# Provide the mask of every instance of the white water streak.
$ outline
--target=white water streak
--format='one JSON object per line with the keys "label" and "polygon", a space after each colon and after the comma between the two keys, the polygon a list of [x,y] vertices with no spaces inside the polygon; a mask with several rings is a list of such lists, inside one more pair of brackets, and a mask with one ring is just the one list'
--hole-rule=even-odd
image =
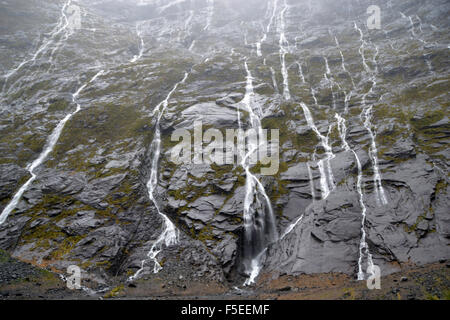
{"label": "white water streak", "polygon": [[142,58],[144,50],[144,40],[142,34],[142,29],[141,31],[142,24],[138,23],[136,23],[136,33],[139,39],[139,51],[138,55],[134,55],[130,62],[133,63],[134,63],[140,59]]}
{"label": "white water streak", "polygon": [[383,205],[386,205],[388,202],[385,195],[384,189],[382,185],[381,176],[378,165],[378,158],[377,156],[378,152],[375,140],[375,135],[371,127],[372,126],[371,121],[372,105],[363,110],[361,116],[362,120],[364,117],[364,126],[368,131],[371,138],[371,145],[369,149],[369,155],[372,161],[374,174],[373,178],[376,192],[377,194],[377,201]]}
{"label": "white water streak", "polygon": [[366,215],[367,209],[364,202],[364,197],[362,189],[362,166],[359,158],[356,152],[352,149],[351,149],[346,140],[346,135],[347,129],[345,121],[337,112],[335,116],[338,123],[338,129],[344,149],[347,151],[351,151],[354,154],[358,170],[357,183],[357,190],[359,197],[359,202],[362,210],[361,215],[362,215],[361,230],[362,235],[360,241],[359,249],[358,268],[358,280],[364,280],[364,273],[362,265],[364,255],[368,256],[367,257],[367,261],[369,273],[373,273],[373,263],[372,256],[369,250],[368,245],[366,241],[366,234],[365,227]]}
{"label": "white water streak", "polygon": [[359,195],[359,199],[360,205],[362,209],[361,216],[362,214],[361,231],[362,235],[361,237],[359,249],[358,270],[358,280],[364,280],[364,274],[362,266],[364,252],[367,256],[367,261],[369,273],[373,273],[373,266],[374,266],[371,253],[370,253],[368,245],[366,241],[366,233],[365,229],[366,215],[367,210],[364,201],[362,189],[362,168],[361,163],[355,151],[352,150],[356,160],[358,169],[357,190]]}
{"label": "white water streak", "polygon": [[[247,161],[253,153],[257,150],[259,146],[251,143],[250,140],[248,151],[242,159],[241,164],[245,171],[246,175],[244,206],[244,224],[246,239],[252,239],[252,234],[254,231],[255,226],[253,224],[254,217],[251,210],[251,207],[255,200],[257,201],[258,194],[262,196],[265,203],[265,207],[268,211],[268,216],[269,222],[268,231],[269,235],[273,237],[272,241],[276,241],[278,237],[276,227],[274,213],[268,196],[263,186],[257,177],[251,173],[249,161]],[[242,103],[249,115],[249,120],[252,128],[257,130],[260,137],[262,136],[262,128],[260,119],[253,109],[254,102],[253,78],[246,62],[245,63],[245,68],[247,73],[246,80],[246,92],[244,97]],[[252,259],[249,272],[250,274],[249,278],[245,281],[244,285],[248,285],[252,284],[259,273],[261,269],[260,260],[265,250],[265,249]],[[261,220],[264,221],[267,215],[263,214]],[[241,127],[240,118],[239,116],[239,127]],[[261,231],[265,231],[265,229],[261,227]]]}
{"label": "white water streak", "polygon": [[179,232],[169,218],[165,214],[161,212],[160,208],[154,196],[154,192],[158,184],[158,163],[160,158],[161,148],[161,140],[160,121],[169,103],[169,100],[178,87],[185,82],[189,73],[185,73],[184,77],[180,82],[176,83],[174,87],[163,101],[157,105],[152,115],[157,115],[155,127],[155,135],[150,148],[152,156],[151,161],[151,170],[150,177],[147,183],[147,187],[149,198],[156,208],[158,213],[163,218],[163,231],[151,247],[147,255],[147,259],[142,260],[140,269],[132,276],[127,280],[132,281],[138,277],[145,270],[145,265],[149,259],[154,262],[154,273],[158,273],[162,268],[156,258],[161,251],[164,243],[167,247],[178,243]]}
{"label": "white water streak", "polygon": [[174,0],[163,6],[158,8],[158,10],[160,14],[166,10],[172,7],[181,3],[183,3],[187,1],[185,0]]}
{"label": "white water streak", "polygon": [[27,168],[27,169],[31,176],[24,185],[22,185],[13,198],[3,210],[0,216],[0,225],[4,223],[9,215],[17,206],[23,195],[25,191],[27,191],[32,182],[36,179],[37,175],[34,170],[39,167],[46,159],[53,150],[57,142],[66,123],[77,113],[81,110],[81,106],[76,102],[76,100],[81,91],[89,84],[93,82],[102,74],[103,74],[104,70],[101,70],[89,81],[82,85],[72,96],[72,102],[76,104],[76,108],[73,112],[68,114],[60,121],[51,134],[47,140],[46,145],[41,153],[38,158],[33,161]]}
{"label": "white water streak", "polygon": [[362,31],[357,25],[358,24],[354,23],[354,29],[358,31],[360,35],[360,39],[361,45],[358,51],[359,51],[360,55],[361,55],[364,68],[367,73],[370,73],[371,71],[371,70],[367,64],[364,53],[365,42],[364,37]]}
{"label": "white water streak", "polygon": [[196,42],[196,40],[193,40],[188,50],[191,51],[194,49]]}
{"label": "white water streak", "polygon": [[302,68],[302,66],[298,61],[297,63],[299,70],[299,76],[302,81],[302,83],[306,83]]}
{"label": "white water streak", "polygon": [[288,74],[286,66],[286,55],[289,51],[288,52],[289,43],[285,35],[285,14],[288,9],[287,2],[288,1],[284,0],[284,6],[280,13],[279,21],[280,19],[279,32],[280,36],[279,41],[279,47],[280,47],[279,51],[281,63],[281,71],[283,78],[283,96],[286,100],[290,100],[291,97],[289,87],[289,83]]}
{"label": "white water streak", "polygon": [[262,56],[261,45],[265,42],[267,41],[267,34],[269,33],[275,17],[277,9],[278,0],[273,0],[272,2],[268,2],[268,6],[267,10],[269,13],[271,5],[273,7],[272,9],[272,13],[269,20],[268,24],[264,30],[263,35],[259,42],[256,43],[257,52],[257,56]]}
{"label": "white water streak", "polygon": [[341,64],[342,70],[348,74],[351,80],[353,88],[355,88],[355,85],[354,80],[351,74],[347,69],[345,65],[345,61],[343,53],[337,38],[335,35],[335,42],[340,54],[341,58]]}
{"label": "white water streak", "polygon": [[316,106],[318,105],[318,101],[316,96],[316,92],[314,88],[311,87],[311,94],[313,98],[314,102]]}
{"label": "white water streak", "polygon": [[207,0],[208,5],[207,8],[207,20],[206,25],[204,28],[205,31],[209,29],[212,22],[212,20],[214,12],[214,8],[215,0]]}
{"label": "white water streak", "polygon": [[331,76],[331,72],[328,61],[327,57],[324,57],[325,62],[326,72],[324,75],[324,79],[328,82],[332,96],[332,101],[334,110],[336,107],[335,94],[333,88],[334,82]]}
{"label": "white water streak", "polygon": [[279,93],[279,89],[277,84],[275,70],[274,71],[273,67],[270,67],[272,78],[272,80],[275,91]]}
{"label": "white water streak", "polygon": [[[368,92],[363,95],[362,100],[363,110],[360,117],[363,122],[364,126],[368,132],[370,136],[371,140],[371,144],[369,150],[369,156],[371,160],[373,168],[374,173],[373,177],[376,194],[376,198],[379,205],[386,205],[388,202],[385,195],[384,189],[382,185],[381,176],[378,165],[378,158],[377,156],[378,152],[376,144],[376,136],[372,130],[371,117],[373,105],[368,106],[366,103],[366,98],[369,94],[373,93],[373,90],[376,85],[375,77],[375,73],[378,69],[376,62],[376,58],[378,54],[378,49],[376,46],[376,52],[373,59],[373,62],[375,66],[375,70],[371,71],[368,67],[366,70],[371,76],[371,80],[372,84]],[[359,30],[360,34],[361,48],[360,52],[364,65],[366,60],[364,54],[364,48],[365,42],[362,31],[357,26],[355,22],[355,29]]]}
{"label": "white water streak", "polygon": [[[71,0],[68,0],[63,6],[61,10],[61,15],[55,28],[51,31],[48,39],[42,43],[34,53],[31,58],[23,60],[17,67],[13,69],[5,75],[4,74],[5,82],[3,87],[3,91],[9,78],[19,71],[21,68],[27,64],[35,61],[41,53],[44,53],[47,48],[54,42],[56,37],[60,34],[66,30],[69,25],[69,22],[65,13],[65,11],[70,4],[71,4]],[[53,50],[52,54],[53,56],[54,51],[59,47],[59,43],[56,44],[57,47]],[[66,40],[68,36],[63,39]]]}
{"label": "white water streak", "polygon": [[329,137],[321,134],[314,123],[313,118],[309,109],[302,101],[300,104],[302,108],[309,127],[312,129],[320,140],[326,154],[326,159],[319,160],[318,164],[321,175],[320,179],[322,195],[323,200],[327,198],[331,190],[335,189],[334,176],[331,167],[330,162],[335,156],[332,151],[332,149],[328,142]]}
{"label": "white water streak", "polygon": [[303,213],[296,221],[288,226],[285,231],[280,238],[280,240],[283,240],[288,234],[292,232],[297,225],[301,222],[304,216]]}

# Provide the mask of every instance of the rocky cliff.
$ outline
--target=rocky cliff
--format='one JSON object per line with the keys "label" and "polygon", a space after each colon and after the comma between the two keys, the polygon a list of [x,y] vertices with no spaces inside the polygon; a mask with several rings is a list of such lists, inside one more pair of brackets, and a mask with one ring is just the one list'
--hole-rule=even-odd
{"label": "rocky cliff", "polygon": [[[444,0],[422,1],[336,1],[276,0],[92,1],[15,1],[2,1],[0,36],[1,85],[0,136],[0,209],[4,218],[0,225],[0,248],[23,260],[64,273],[68,265],[78,265],[97,286],[108,286],[112,278],[131,281],[143,277],[161,277],[168,281],[181,278],[194,281],[243,282],[253,273],[302,274],[341,272],[364,280],[376,264],[384,275],[400,270],[403,265],[421,265],[450,258],[450,224],[448,187],[449,89],[449,2]],[[204,127],[224,130],[256,127],[279,130],[280,164],[276,175],[260,175],[263,164],[174,164],[169,157],[176,144],[171,138],[175,129],[193,130],[194,122],[201,120]],[[380,28],[369,28],[367,8],[377,4],[381,15]],[[274,213],[274,236],[267,237],[270,212]],[[248,237],[247,222],[263,236]],[[254,248],[249,256],[247,246]]]}

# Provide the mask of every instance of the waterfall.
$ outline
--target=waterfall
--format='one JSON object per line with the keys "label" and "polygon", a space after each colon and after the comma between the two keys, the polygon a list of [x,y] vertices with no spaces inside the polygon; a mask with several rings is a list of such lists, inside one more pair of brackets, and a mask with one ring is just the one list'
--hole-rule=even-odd
{"label": "waterfall", "polygon": [[190,24],[194,16],[194,10],[190,10],[189,13],[189,15],[185,23],[184,30],[185,28],[185,32],[189,32],[190,28]]}
{"label": "waterfall", "polygon": [[[355,85],[354,80],[350,73],[345,66],[345,61],[343,53],[337,38],[335,35],[335,42],[340,54],[341,58],[341,66],[343,71],[347,73],[350,78],[350,79],[352,83],[352,87],[355,88]],[[346,97],[347,99],[347,96]]]}
{"label": "waterfall", "polygon": [[186,0],[175,0],[168,3],[163,6],[158,8],[158,13],[160,14],[162,13],[169,8],[174,7],[172,6],[178,5],[182,3],[186,2]]}
{"label": "waterfall", "polygon": [[422,21],[418,15],[416,14],[415,16],[419,23],[419,28],[418,26],[420,33],[423,33],[422,22]]}
{"label": "waterfall", "polygon": [[302,66],[298,61],[297,63],[299,70],[299,76],[302,81],[302,83],[306,83],[302,68]]}
{"label": "waterfall", "polygon": [[142,24],[136,23],[136,32],[139,39],[139,53],[138,55],[134,55],[130,62],[133,63],[140,59],[143,55],[144,49],[144,41],[142,36],[141,25]]}
{"label": "waterfall", "polygon": [[279,93],[279,89],[277,84],[275,70],[274,71],[273,67],[270,67],[272,78],[273,85],[276,92]]}
{"label": "waterfall", "polygon": [[259,43],[256,43],[257,52],[257,56],[260,56],[258,57],[262,56],[261,47],[261,42],[257,42]]}
{"label": "waterfall", "polygon": [[[66,30],[69,26],[69,22],[66,15],[65,11],[71,4],[71,0],[67,0],[69,1],[65,2],[61,10],[60,17],[57,24],[54,28],[50,33],[48,39],[42,43],[34,53],[31,58],[27,59],[23,61],[15,68],[10,71],[4,76],[5,80],[2,91],[4,91],[7,83],[8,79],[21,69],[25,65],[32,62],[34,63],[38,56],[46,50],[51,44],[55,42],[56,37]],[[57,43],[51,55],[51,57],[58,47],[59,49],[59,43]],[[63,39],[65,40],[69,37],[67,36]]]}
{"label": "waterfall", "polygon": [[374,180],[374,184],[377,195],[377,201],[379,204],[386,205],[388,202],[385,195],[384,189],[382,185],[381,176],[378,165],[378,159],[377,154],[378,152],[375,140],[375,135],[371,128],[372,124],[371,123],[371,119],[372,105],[363,110],[361,115],[361,119],[365,118],[364,119],[364,126],[369,133],[371,140],[371,145],[369,149],[369,155],[372,162],[374,174],[373,178]]}
{"label": "waterfall", "polygon": [[429,73],[432,73],[430,74],[435,75],[435,73],[432,66],[430,59],[428,55],[425,55],[424,57],[427,67],[429,71]]}
{"label": "waterfall", "polygon": [[194,48],[196,41],[197,40],[193,40],[189,48],[187,49],[190,51],[192,51]]}
{"label": "waterfall", "polygon": [[373,273],[373,266],[374,266],[371,253],[370,252],[366,240],[366,233],[365,228],[366,214],[367,210],[364,202],[364,198],[362,188],[362,166],[359,158],[356,152],[352,149],[351,149],[346,140],[346,134],[347,130],[345,120],[336,112],[335,117],[338,123],[338,129],[343,146],[346,151],[351,151],[354,155],[356,162],[358,170],[357,183],[357,190],[359,197],[359,202],[362,210],[361,215],[362,215],[361,230],[361,236],[359,248],[358,269],[358,280],[364,280],[364,272],[362,266],[364,254],[367,258],[368,269],[370,273]]}
{"label": "waterfall", "polygon": [[[368,92],[363,95],[361,103],[363,107],[360,117],[363,122],[364,126],[368,132],[371,139],[371,143],[369,149],[369,156],[371,160],[373,168],[374,173],[373,178],[376,194],[376,198],[379,205],[386,205],[388,202],[385,195],[384,189],[382,185],[381,176],[378,165],[378,158],[377,156],[378,152],[375,139],[376,137],[372,129],[371,116],[373,105],[366,105],[366,98],[369,94],[373,93],[373,90],[376,85],[375,74],[368,68],[364,54],[364,47],[365,43],[361,29],[359,29],[355,22],[354,27],[359,31],[360,35],[360,39],[361,43],[360,52],[363,62],[367,72],[371,75],[371,80],[372,84]],[[375,64],[375,72],[378,70],[378,66],[376,64],[376,57],[378,54],[378,47],[373,59],[373,63]]]}
{"label": "waterfall", "polygon": [[[276,241],[278,237],[273,210],[268,196],[263,186],[259,180],[250,170],[251,169],[249,161],[250,157],[260,146],[253,143],[249,143],[247,153],[242,157],[241,164],[245,171],[246,175],[244,206],[244,230],[243,261],[245,272],[249,274],[249,278],[245,281],[244,285],[251,285],[261,270],[261,260],[268,244]],[[259,117],[254,111],[253,107],[255,103],[254,99],[253,82],[253,78],[246,62],[245,63],[245,69],[247,73],[246,82],[246,94],[241,102],[249,116],[249,120],[251,127],[257,131],[260,137],[262,132],[261,121]],[[241,120],[238,116],[239,126],[241,128]]]}
{"label": "waterfall", "polygon": [[334,178],[331,167],[330,162],[335,156],[332,151],[332,149],[328,142],[329,138],[321,134],[315,125],[310,111],[308,107],[302,101],[300,104],[302,108],[306,118],[308,126],[312,129],[320,140],[326,154],[326,158],[319,161],[318,165],[320,173],[320,181],[322,194],[322,198],[325,199],[327,198],[331,190],[335,188]]}
{"label": "waterfall", "polygon": [[311,87],[311,94],[313,99],[316,106],[318,105],[318,101],[316,97],[316,96],[315,92],[316,93],[315,89]]}
{"label": "waterfall", "polygon": [[333,109],[335,109],[336,108],[335,95],[333,88],[334,81],[332,80],[331,75],[331,70],[330,70],[328,61],[327,57],[324,57],[325,63],[326,71],[324,75],[324,79],[328,82],[332,96]]}
{"label": "waterfall", "polygon": [[214,12],[214,7],[215,1],[213,0],[207,0],[208,5],[207,8],[207,20],[205,28],[204,26],[204,31],[208,30],[211,24]]}
{"label": "waterfall", "polygon": [[160,121],[169,103],[169,100],[178,87],[185,82],[189,74],[185,73],[184,78],[176,84],[163,101],[158,104],[152,113],[153,116],[156,116],[155,131],[153,140],[150,147],[151,159],[151,168],[150,177],[146,185],[150,201],[152,202],[163,221],[163,231],[152,245],[147,255],[147,259],[142,260],[140,269],[132,276],[127,280],[131,281],[137,278],[145,269],[145,265],[150,259],[154,264],[154,273],[158,273],[162,268],[156,258],[161,251],[164,243],[167,247],[178,243],[179,232],[171,220],[161,211],[154,194],[158,184],[158,167],[161,151],[161,138]]}
{"label": "waterfall", "polygon": [[359,251],[358,268],[358,280],[364,280],[364,273],[362,269],[362,264],[363,254],[365,253],[367,256],[368,269],[370,273],[373,273],[373,267],[374,265],[372,260],[372,256],[369,250],[366,240],[365,221],[366,223],[366,207],[364,203],[362,188],[362,168],[361,163],[355,151],[352,150],[356,160],[358,169],[357,185],[357,189],[359,196],[359,200],[362,210],[361,214],[363,218],[361,222],[361,231],[362,235],[360,241]]}
{"label": "waterfall", "polygon": [[325,65],[326,69],[326,73],[325,73],[324,77],[329,80],[328,76],[332,75],[331,74],[331,70],[330,70],[328,61],[327,57],[324,57]]}
{"label": "waterfall", "polygon": [[269,33],[272,25],[275,18],[276,13],[278,5],[278,0],[274,0],[272,1],[273,9],[272,14],[270,18],[269,22],[266,29],[266,33]]}
{"label": "waterfall", "polygon": [[297,225],[303,220],[304,214],[302,214],[298,219],[297,217],[296,221],[288,226],[280,238],[280,240],[282,240],[291,232],[292,232]]}
{"label": "waterfall", "polygon": [[360,39],[361,45],[358,51],[360,55],[362,58],[363,65],[366,72],[368,73],[372,72],[367,64],[364,53],[365,46],[365,42],[364,37],[362,31],[357,25],[358,24],[354,23],[354,29],[358,31],[360,35]]}
{"label": "waterfall", "polygon": [[93,82],[102,74],[103,74],[104,70],[101,70],[92,78],[87,82],[82,85],[72,96],[72,101],[76,106],[76,110],[66,115],[58,124],[52,132],[48,139],[44,148],[38,158],[34,160],[31,164],[26,167],[31,176],[20,188],[13,197],[13,198],[4,209],[0,215],[0,226],[4,223],[9,215],[17,206],[23,195],[25,191],[27,191],[32,182],[36,179],[37,175],[34,170],[39,167],[46,159],[53,150],[62,132],[66,123],[77,113],[81,110],[81,106],[76,101],[77,97],[85,87],[89,84]]}
{"label": "waterfall", "polygon": [[280,21],[279,32],[280,36],[279,43],[280,50],[279,51],[281,63],[281,71],[283,78],[283,96],[286,100],[290,100],[291,96],[290,95],[288,74],[286,66],[286,55],[288,51],[287,47],[290,45],[286,38],[285,33],[285,13],[288,8],[286,0],[284,0],[284,7],[280,14]]}

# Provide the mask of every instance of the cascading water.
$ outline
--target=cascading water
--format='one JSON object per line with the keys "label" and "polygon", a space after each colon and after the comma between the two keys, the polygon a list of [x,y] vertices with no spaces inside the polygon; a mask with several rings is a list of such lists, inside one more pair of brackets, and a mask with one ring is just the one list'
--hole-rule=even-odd
{"label": "cascading water", "polygon": [[259,42],[256,43],[257,51],[257,56],[262,56],[261,44],[262,45],[266,40],[267,42],[267,35],[270,31],[272,25],[276,14],[278,0],[273,0],[272,2],[268,2],[268,6],[267,10],[269,13],[272,6],[272,13],[269,20],[268,24],[264,30],[263,31],[263,35]]}
{"label": "cascading water", "polygon": [[[61,15],[57,24],[54,28],[50,33],[48,39],[42,43],[34,53],[31,58],[25,60],[21,62],[18,66],[7,73],[4,77],[5,79],[2,91],[4,91],[9,78],[19,71],[23,67],[27,64],[35,61],[41,53],[45,53],[47,49],[50,45],[54,43],[58,35],[66,31],[69,26],[69,21],[66,15],[66,10],[71,4],[71,0],[67,0],[69,1],[65,2],[61,10]],[[58,47],[59,49],[59,42],[57,42],[52,52],[51,58]],[[63,39],[67,41],[68,35]]]}
{"label": "cascading water", "polygon": [[332,99],[333,109],[335,109],[336,108],[335,93],[333,88],[334,82],[331,76],[331,71],[329,67],[328,58],[326,57],[324,57],[326,69],[326,71],[324,75],[324,79],[328,82],[330,90],[332,95]]}
{"label": "cascading water", "polygon": [[335,42],[340,54],[341,58],[341,66],[343,71],[348,74],[352,84],[352,88],[349,92],[345,91],[344,92],[344,97],[345,95],[344,101],[345,113],[348,113],[349,102],[354,90],[356,86],[355,85],[354,80],[351,74],[347,69],[345,65],[345,61],[343,53],[338,40],[336,36],[335,37]]}
{"label": "cascading water", "polygon": [[282,235],[279,240],[283,240],[288,234],[294,230],[294,229],[303,219],[304,215],[302,214],[298,219],[297,217],[296,221],[288,226]]}
{"label": "cascading water", "polygon": [[192,51],[194,48],[196,41],[197,40],[193,40],[191,44],[188,49],[190,51]]}
{"label": "cascading water", "polygon": [[361,230],[361,236],[359,248],[358,271],[357,280],[364,280],[364,272],[362,267],[364,255],[367,257],[367,261],[368,269],[369,273],[373,274],[373,266],[374,266],[371,253],[370,253],[368,245],[366,241],[366,232],[365,228],[366,216],[367,209],[364,202],[364,197],[362,189],[362,166],[359,158],[356,152],[352,149],[351,149],[346,140],[346,134],[347,130],[345,120],[337,112],[335,116],[338,124],[338,129],[344,149],[345,151],[350,151],[354,154],[357,167],[358,171],[357,182],[357,190],[359,197],[359,202],[362,210],[361,215],[362,215]]}
{"label": "cascading water", "polygon": [[101,70],[89,81],[82,85],[72,96],[72,102],[76,104],[76,108],[73,112],[66,115],[58,124],[49,137],[43,151],[41,153],[38,158],[31,163],[27,168],[27,169],[31,176],[20,188],[13,197],[13,198],[4,209],[0,215],[0,225],[4,223],[9,215],[17,206],[23,195],[25,191],[27,191],[32,182],[36,179],[37,175],[34,170],[39,167],[46,159],[53,150],[57,142],[66,123],[77,113],[81,110],[81,106],[76,101],[77,98],[81,91],[89,84],[93,82],[102,74],[103,74],[104,70]]}
{"label": "cascading water", "polygon": [[327,198],[331,190],[335,188],[334,176],[332,172],[331,165],[331,161],[335,156],[332,151],[332,149],[328,142],[329,138],[321,134],[314,123],[311,113],[308,107],[302,101],[300,104],[303,110],[308,125],[315,133],[320,140],[326,154],[326,158],[319,161],[318,165],[320,173],[320,180],[322,196],[323,200]]}
{"label": "cascading water", "polygon": [[186,30],[183,30],[187,33],[189,32],[191,24],[191,22],[194,16],[194,10],[190,10],[189,13],[189,15],[185,23],[184,29]]}
{"label": "cascading water", "polygon": [[407,16],[402,12],[400,12],[401,16],[405,19],[409,21],[410,25],[409,27],[409,31],[411,32],[413,38],[417,37],[416,36],[416,34],[414,30],[414,24],[411,16]]}
{"label": "cascading water", "polygon": [[161,251],[164,243],[167,247],[178,243],[179,232],[173,223],[165,214],[161,212],[160,208],[155,198],[154,192],[157,187],[158,181],[158,163],[160,158],[161,148],[161,140],[160,121],[169,103],[169,100],[178,87],[185,82],[189,74],[185,73],[184,77],[180,82],[176,83],[174,87],[163,101],[157,105],[152,114],[154,116],[156,116],[155,131],[153,140],[150,147],[151,159],[151,168],[150,177],[146,185],[149,197],[163,221],[163,231],[152,245],[147,255],[147,259],[142,260],[141,267],[133,276],[129,277],[129,281],[135,280],[145,269],[145,265],[148,261],[152,261],[154,264],[154,273],[158,273],[162,268],[162,267],[156,258]]}
{"label": "cascading water", "polygon": [[283,79],[283,96],[286,100],[290,100],[289,80],[288,75],[286,64],[286,55],[289,51],[288,52],[289,43],[285,35],[285,14],[288,8],[286,0],[284,0],[284,6],[280,13],[279,20],[280,21],[279,26],[279,34],[280,36],[279,41],[279,45],[280,49],[279,51],[281,63],[281,71]]}
{"label": "cascading water", "polygon": [[[250,275],[243,285],[251,285],[261,270],[261,260],[267,247],[267,245],[277,240],[278,236],[276,228],[275,219],[270,200],[263,186],[257,177],[250,171],[251,167],[249,161],[251,156],[260,147],[249,138],[248,151],[242,158],[241,165],[245,169],[246,176],[244,206],[244,228],[243,251],[243,263],[246,273]],[[255,113],[253,108],[254,104],[253,78],[248,67],[247,61],[245,67],[247,73],[246,92],[244,97],[241,102],[245,109],[249,115],[249,121],[252,128],[257,131],[260,138],[262,131],[260,117]],[[241,120],[239,116],[239,127],[241,127]]]}
{"label": "cascading water", "polygon": [[272,81],[274,88],[275,92],[279,93],[279,89],[277,84],[275,70],[274,71],[273,67],[270,67],[272,79]]}
{"label": "cascading water", "polygon": [[[385,195],[384,189],[382,185],[381,176],[378,165],[378,158],[377,156],[378,152],[376,144],[376,137],[372,129],[371,116],[373,105],[367,105],[366,101],[366,97],[372,93],[375,86],[376,86],[375,75],[375,71],[371,71],[366,62],[364,54],[364,48],[365,42],[362,31],[355,22],[355,29],[359,31],[361,44],[360,51],[361,56],[367,73],[371,75],[371,86],[368,92],[363,95],[361,103],[363,107],[363,110],[360,116],[363,123],[370,136],[371,140],[371,144],[369,150],[369,156],[371,160],[373,168],[374,173],[373,177],[376,194],[376,198],[379,205],[386,205],[388,202]],[[376,54],[375,54],[373,62],[377,71],[378,68],[376,64],[375,58],[378,53],[378,48]]]}
{"label": "cascading water", "polygon": [[362,31],[355,22],[354,25],[355,30],[359,32],[361,45],[358,51],[360,55],[362,58],[363,65],[366,72],[368,73],[372,72],[367,64],[364,53],[365,46],[365,42],[363,33]]}
{"label": "cascading water", "polygon": [[142,29],[141,31],[142,24],[140,23],[136,23],[136,33],[139,39],[139,51],[138,55],[134,55],[130,62],[133,63],[137,61],[142,58],[144,50],[144,40],[142,34]]}
{"label": "cascading water", "polygon": [[209,29],[210,25],[211,25],[214,12],[214,8],[215,0],[207,0],[207,5],[208,3],[207,10],[207,20],[206,25],[204,28],[205,31]]}
{"label": "cascading water", "polygon": [[311,87],[310,92],[311,90],[311,95],[314,101],[314,103],[317,107],[318,104],[318,101],[316,96],[316,92],[314,88]]}
{"label": "cascading water", "polygon": [[421,18],[416,14],[415,16],[418,21],[419,25],[418,27],[421,34],[422,32],[423,34],[422,22]]}
{"label": "cascading water", "polygon": [[186,2],[186,0],[175,0],[168,3],[163,6],[159,7],[158,10],[159,14],[163,13],[163,12],[172,7],[182,3]]}
{"label": "cascading water", "polygon": [[361,115],[361,119],[365,118],[364,119],[364,126],[368,131],[371,138],[371,145],[369,149],[369,154],[373,165],[374,177],[373,176],[375,188],[377,195],[377,200],[379,204],[386,205],[388,202],[386,198],[383,186],[382,187],[381,176],[378,165],[378,159],[377,155],[378,151],[375,141],[375,135],[371,128],[371,122],[372,104],[370,106],[364,109]]}
{"label": "cascading water", "polygon": [[299,76],[302,81],[302,83],[306,83],[305,78],[303,72],[301,63],[297,62],[297,63],[299,70]]}

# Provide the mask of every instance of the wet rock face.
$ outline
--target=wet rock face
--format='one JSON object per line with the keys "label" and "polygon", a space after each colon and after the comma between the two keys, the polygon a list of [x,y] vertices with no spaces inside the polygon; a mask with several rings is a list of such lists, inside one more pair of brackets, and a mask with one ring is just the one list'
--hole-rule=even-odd
{"label": "wet rock face", "polygon": [[[100,283],[107,283],[112,276],[124,279],[142,269],[142,277],[179,278],[207,281],[235,280],[242,272],[244,217],[247,175],[241,164],[190,163],[174,164],[170,157],[178,142],[171,138],[176,129],[187,129],[194,138],[193,124],[201,120],[204,129],[225,130],[252,127],[252,118],[245,104],[249,83],[245,62],[252,76],[252,111],[260,118],[263,129],[279,129],[280,165],[277,174],[262,177],[260,162],[249,169],[259,179],[273,206],[279,239],[269,245],[261,263],[262,271],[283,274],[342,272],[356,277],[360,268],[365,274],[371,258],[384,274],[398,270],[404,263],[423,264],[449,258],[450,226],[448,186],[448,98],[449,74],[447,1],[333,1],[329,0],[207,1],[77,1],[76,6],[82,9],[81,28],[64,29],[56,17],[70,16],[66,2],[35,0],[31,6],[30,1],[4,1],[1,15],[18,14],[16,23],[0,22],[1,99],[0,120],[0,210],[4,209],[22,185],[31,177],[28,166],[45,150],[50,135],[64,117],[81,107],[66,124],[56,144],[41,165],[34,172],[36,176],[4,224],[0,225],[0,248],[22,259],[61,270],[75,263]],[[163,269],[155,276],[149,252],[165,229],[164,220],[158,213],[148,189],[154,149],[156,126],[162,131],[156,188],[152,194],[161,211],[174,223],[180,235],[179,243],[163,246],[156,259]],[[367,8],[374,4],[381,8],[381,29],[367,29]],[[158,123],[155,110],[166,106]],[[89,82],[100,69],[105,73]],[[41,38],[36,30],[47,34]]]}

